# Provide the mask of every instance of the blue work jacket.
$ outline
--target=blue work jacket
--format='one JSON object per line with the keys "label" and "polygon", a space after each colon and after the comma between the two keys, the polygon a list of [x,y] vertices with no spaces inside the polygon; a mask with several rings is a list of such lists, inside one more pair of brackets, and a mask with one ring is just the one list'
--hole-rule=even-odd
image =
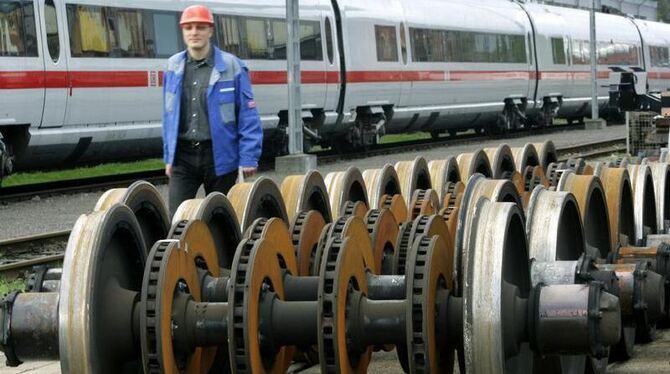
{"label": "blue work jacket", "polygon": [[[235,56],[214,47],[214,66],[210,77],[207,94],[207,108],[216,175],[220,176],[237,170],[239,166],[246,167],[257,167],[262,149],[263,129],[254,99],[247,67]],[[167,70],[164,75],[163,90],[163,125],[164,163],[173,165],[179,129],[180,111],[183,78],[187,51],[183,51],[169,58]]]}

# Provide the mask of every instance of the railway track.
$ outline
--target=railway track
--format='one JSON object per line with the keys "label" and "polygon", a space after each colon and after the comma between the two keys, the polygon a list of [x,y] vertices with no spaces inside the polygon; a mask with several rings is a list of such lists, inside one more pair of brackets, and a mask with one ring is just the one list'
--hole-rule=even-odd
{"label": "railway track", "polygon": [[[29,200],[37,196],[48,196],[104,190],[109,188],[126,187],[136,180],[145,180],[153,184],[166,184],[167,180],[162,169],[123,174],[102,176],[96,177],[56,181],[38,184],[32,184],[0,188],[0,204]],[[453,146],[466,144],[488,138],[486,135],[472,134],[463,134],[456,137],[444,137],[436,139],[426,139],[404,142],[381,144],[366,150],[342,154],[328,150],[316,152],[319,164],[332,163],[341,160],[358,159],[382,155],[447,146]],[[542,129],[533,129],[533,135],[539,135],[583,128],[583,125],[575,124],[565,124]],[[529,135],[527,130],[519,130],[506,134],[505,138],[514,138]],[[274,160],[269,160],[260,164],[261,171],[272,170],[274,166]]]}
{"label": "railway track", "polygon": [[[63,258],[62,253],[65,249],[70,231],[55,232],[0,241],[0,275],[4,275],[5,278],[10,277],[20,276],[23,271],[30,270],[33,266],[59,263]],[[580,158],[591,159],[625,151],[625,137],[598,142],[591,142],[563,147],[556,149],[559,161],[564,161],[570,158]],[[125,178],[123,183],[117,182],[114,186],[122,185],[126,186],[141,178],[133,179]],[[399,151],[392,147],[388,147],[388,151]],[[99,188],[104,187],[101,182]],[[407,151],[406,147],[403,151]]]}

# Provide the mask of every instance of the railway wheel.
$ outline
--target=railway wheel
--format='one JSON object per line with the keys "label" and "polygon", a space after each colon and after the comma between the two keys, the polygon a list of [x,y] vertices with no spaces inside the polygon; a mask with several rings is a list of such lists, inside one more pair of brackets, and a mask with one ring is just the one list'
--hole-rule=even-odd
{"label": "railway wheel", "polygon": [[236,213],[241,226],[241,231],[245,236],[248,227],[258,218],[268,218],[277,217],[288,223],[288,217],[284,201],[278,186],[270,178],[262,177],[256,180],[252,183],[240,183],[233,186],[227,196]]}
{"label": "railway wheel", "polygon": [[315,170],[311,170],[306,175],[295,175],[286,177],[283,181],[281,187],[281,193],[286,204],[289,221],[293,220],[298,214],[312,210],[317,210],[327,222],[331,222],[332,218],[329,198],[326,186],[323,178],[319,172]]}
{"label": "railway wheel", "polygon": [[520,173],[524,171],[527,166],[535,166],[540,165],[540,159],[536,149],[532,143],[526,143],[523,147],[519,147],[513,148],[511,150],[514,156],[514,160],[516,165],[516,170],[520,172]]}
{"label": "railway wheel", "polygon": [[146,247],[150,249],[154,242],[158,240],[165,239],[170,225],[169,215],[165,204],[161,195],[154,185],[145,181],[138,181],[133,183],[127,188],[120,188],[107,190],[98,200],[93,211],[102,211],[108,209],[115,204],[120,203],[129,206],[136,216],[141,227]]}
{"label": "railway wheel", "polygon": [[332,172],[326,175],[325,182],[329,197],[333,220],[345,214],[345,210],[347,202],[364,202],[366,209],[369,205],[365,182],[361,173],[357,167],[349,167],[345,172]]}
{"label": "railway wheel", "polygon": [[133,314],[134,300],[139,298],[142,286],[142,278],[147,252],[139,223],[131,210],[123,205],[117,204],[105,210],[81,216],[74,225],[66,251],[63,267],[58,308],[58,340],[62,372],[79,373],[109,373],[120,372],[129,368],[140,369],[142,365],[133,336]]}
{"label": "railway wheel", "polygon": [[558,158],[555,146],[553,142],[549,140],[541,143],[533,143],[538,155],[539,159],[539,165],[546,169],[549,164],[552,163],[558,162]]}
{"label": "railway wheel", "polygon": [[635,231],[635,244],[638,245],[642,244],[647,235],[657,233],[657,222],[656,201],[654,189],[654,181],[651,169],[647,163],[639,165],[628,165],[627,168],[630,176],[634,199]]}
{"label": "railway wheel", "polygon": [[461,180],[457,160],[453,157],[443,160],[435,160],[428,162],[428,166],[431,178],[431,186],[437,193],[440,200],[440,206],[444,203],[442,199],[448,191],[447,190],[448,183],[455,183]]}
{"label": "railway wheel", "polygon": [[411,203],[412,195],[416,189],[432,189],[431,179],[431,175],[429,170],[427,161],[422,157],[417,157],[412,161],[401,161],[396,163],[395,166],[400,182],[402,194],[408,207],[412,207]]}
{"label": "railway wheel", "polygon": [[367,190],[371,209],[381,209],[382,200],[384,195],[392,196],[398,194],[402,194],[400,182],[396,171],[392,164],[386,164],[380,169],[373,169],[365,170],[362,174]]}
{"label": "railway wheel", "polygon": [[173,218],[173,225],[185,220],[189,221],[194,220],[198,220],[202,221],[207,225],[214,241],[220,268],[230,269],[237,246],[241,239],[241,234],[236,212],[228,199],[221,193],[215,192],[208,195],[203,199],[190,199],[183,202],[178,208]]}
{"label": "railway wheel", "polygon": [[485,148],[484,150],[490,162],[492,171],[492,179],[510,179],[512,174],[516,169],[513,155],[510,148],[507,144],[502,144],[496,148]]}
{"label": "railway wheel", "polygon": [[483,150],[478,150],[472,153],[466,153],[460,154],[457,158],[461,180],[466,184],[470,177],[476,173],[482,174],[486,177],[491,178],[493,174],[488,156],[486,154]]}

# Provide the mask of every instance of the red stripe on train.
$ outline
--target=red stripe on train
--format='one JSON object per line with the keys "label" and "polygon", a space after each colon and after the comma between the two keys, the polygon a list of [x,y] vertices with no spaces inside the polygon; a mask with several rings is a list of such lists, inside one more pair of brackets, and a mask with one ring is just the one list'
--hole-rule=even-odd
{"label": "red stripe on train", "polygon": [[[109,88],[163,86],[163,72],[133,71],[73,71],[69,72],[17,71],[0,72],[0,89],[77,88]],[[538,74],[532,71],[431,71],[358,71],[346,72],[347,83],[381,83],[404,82],[474,81],[486,81],[533,80],[537,78]],[[340,83],[340,72],[326,71],[302,71],[301,80],[303,84],[335,84]],[[287,71],[251,71],[250,76],[253,84],[262,85],[279,85],[287,83]],[[539,75],[539,80],[581,80],[590,79],[591,74],[587,71],[541,71]],[[660,72],[653,72],[648,74],[651,79],[670,79],[670,73]],[[610,76],[608,71],[601,71],[597,73],[599,79],[606,79]]]}

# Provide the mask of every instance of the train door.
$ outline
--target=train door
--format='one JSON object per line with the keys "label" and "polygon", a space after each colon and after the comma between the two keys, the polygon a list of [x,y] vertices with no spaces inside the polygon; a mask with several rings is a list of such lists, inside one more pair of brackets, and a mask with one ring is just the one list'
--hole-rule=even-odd
{"label": "train door", "polygon": [[539,73],[537,69],[537,60],[535,44],[535,40],[530,32],[527,35],[527,45],[528,67],[529,76],[528,83],[527,93],[526,97],[530,100],[535,100],[536,102],[531,106],[535,107],[538,105],[537,100],[542,100],[537,97],[537,88]]}
{"label": "train door", "polygon": [[34,1],[16,0],[10,1],[0,1],[0,126],[24,125],[39,126],[44,96],[43,73],[43,61],[39,54],[39,46],[40,42],[37,38],[37,13]]}
{"label": "train door", "polygon": [[[401,70],[406,73],[408,69],[408,46],[407,39],[408,41],[407,29],[404,22],[401,22],[399,28],[399,36],[401,53],[400,56],[402,66]],[[413,83],[404,81],[399,83],[400,89],[400,94],[399,106],[403,107],[407,107],[412,105],[411,101],[412,99]]]}
{"label": "train door", "polygon": [[337,117],[336,112],[339,100],[340,92],[340,70],[338,41],[335,21],[331,14],[324,12],[323,16],[324,20],[324,35],[326,50],[325,58],[326,64],[326,95],[325,108],[326,116],[331,118],[326,119],[326,123],[334,123]]}
{"label": "train door", "polygon": [[44,60],[45,80],[45,92],[43,113],[40,127],[59,127],[63,125],[66,110],[68,90],[67,85],[67,63],[63,46],[65,37],[63,24],[64,20],[64,8],[55,6],[54,0],[40,0],[39,5],[41,35],[37,36],[42,39],[42,55]]}

